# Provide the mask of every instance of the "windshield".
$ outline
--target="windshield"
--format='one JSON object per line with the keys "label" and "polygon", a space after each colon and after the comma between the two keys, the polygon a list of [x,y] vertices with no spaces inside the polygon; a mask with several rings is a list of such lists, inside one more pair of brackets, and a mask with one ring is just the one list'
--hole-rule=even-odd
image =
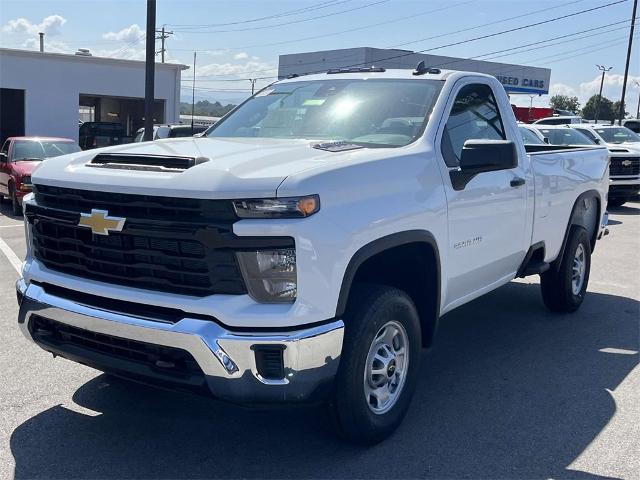
{"label": "windshield", "polygon": [[640,136],[626,127],[612,127],[608,128],[595,128],[596,132],[608,143],[614,143],[616,144],[628,142],[640,142]]}
{"label": "windshield", "polygon": [[348,142],[370,147],[397,147],[409,144],[421,134],[443,84],[441,81],[426,80],[372,79],[363,80],[330,79],[326,80],[291,82],[273,85],[255,95],[233,112],[208,130],[207,137],[247,137],[293,139],[311,139]]}
{"label": "windshield", "polygon": [[549,143],[553,145],[581,145],[592,146],[597,144],[586,136],[575,129],[567,128],[557,128],[555,129],[539,129],[543,136],[549,139]]}
{"label": "windshield", "polygon": [[30,140],[28,141],[18,141],[14,144],[12,156],[14,161],[26,159],[31,160],[43,160],[43,159],[81,151],[80,147],[73,142],[38,140]]}
{"label": "windshield", "polygon": [[533,132],[527,128],[523,127],[519,127],[520,132],[524,143],[526,145],[545,144],[545,142],[541,139]]}

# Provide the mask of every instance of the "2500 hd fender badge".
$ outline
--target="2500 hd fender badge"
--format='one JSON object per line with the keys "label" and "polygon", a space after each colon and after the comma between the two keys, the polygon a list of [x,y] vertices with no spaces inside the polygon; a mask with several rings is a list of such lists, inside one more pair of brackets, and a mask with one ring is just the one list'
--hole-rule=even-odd
{"label": "2500 hd fender badge", "polygon": [[476,245],[482,242],[482,238],[483,237],[480,236],[465,240],[455,243],[454,242],[453,248],[456,249],[464,248],[469,246]]}
{"label": "2500 hd fender badge", "polygon": [[102,210],[92,209],[90,214],[82,213],[77,226],[90,228],[93,234],[108,236],[110,231],[117,232],[121,231],[127,218],[119,217],[114,217],[108,216],[108,211]]}

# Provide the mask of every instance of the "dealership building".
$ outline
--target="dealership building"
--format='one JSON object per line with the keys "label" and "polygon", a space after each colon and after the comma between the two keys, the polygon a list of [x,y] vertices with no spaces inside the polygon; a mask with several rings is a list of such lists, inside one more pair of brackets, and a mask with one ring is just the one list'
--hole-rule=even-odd
{"label": "dealership building", "polygon": [[502,83],[509,94],[535,94],[539,95],[548,94],[551,69],[535,67],[427,54],[397,49],[382,49],[366,47],[353,48],[281,55],[279,59],[278,77],[283,78],[293,74],[303,74],[324,72],[336,68],[376,66],[391,69],[413,69],[420,61],[424,61],[427,67],[478,72],[493,75]]}
{"label": "dealership building", "polygon": [[[144,124],[145,62],[92,56],[86,49],[74,55],[0,48],[0,135],[2,142],[6,137],[24,135],[57,136],[78,140],[79,121],[105,121],[122,123],[127,135],[131,135]],[[154,123],[179,122],[181,71],[189,67],[180,64],[156,63],[155,74],[155,90]]]}

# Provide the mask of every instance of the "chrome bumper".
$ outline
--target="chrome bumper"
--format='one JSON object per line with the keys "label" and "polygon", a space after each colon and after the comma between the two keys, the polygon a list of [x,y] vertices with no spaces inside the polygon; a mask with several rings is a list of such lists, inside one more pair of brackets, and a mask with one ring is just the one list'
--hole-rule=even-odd
{"label": "chrome bumper", "polygon": [[[177,348],[187,351],[195,360],[204,374],[206,386],[215,397],[239,403],[283,402],[313,399],[330,385],[338,366],[342,346],[344,323],[340,320],[318,326],[290,332],[274,333],[241,333],[229,331],[212,321],[184,318],[175,323],[163,323],[90,307],[49,294],[40,286],[32,283],[27,285],[22,278],[16,285],[20,308],[18,320],[21,331],[29,339],[34,341],[29,326],[32,315],[38,316],[91,332],[156,345]],[[262,378],[256,364],[255,348],[260,345],[277,346],[283,350],[284,377],[277,380]],[[101,370],[100,362],[86,362]],[[85,363],[75,354],[72,359]],[[47,351],[47,346],[37,343]]]}

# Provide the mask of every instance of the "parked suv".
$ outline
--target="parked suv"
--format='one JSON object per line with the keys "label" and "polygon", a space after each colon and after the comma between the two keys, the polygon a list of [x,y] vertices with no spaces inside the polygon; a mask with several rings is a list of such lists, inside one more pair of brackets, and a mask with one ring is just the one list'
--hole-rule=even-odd
{"label": "parked suv", "polygon": [[73,140],[65,138],[45,137],[10,137],[5,142],[0,150],[0,200],[4,197],[8,197],[11,202],[13,215],[17,215],[21,213],[23,197],[32,190],[31,175],[33,171],[44,159],[76,152],[81,150]]}

